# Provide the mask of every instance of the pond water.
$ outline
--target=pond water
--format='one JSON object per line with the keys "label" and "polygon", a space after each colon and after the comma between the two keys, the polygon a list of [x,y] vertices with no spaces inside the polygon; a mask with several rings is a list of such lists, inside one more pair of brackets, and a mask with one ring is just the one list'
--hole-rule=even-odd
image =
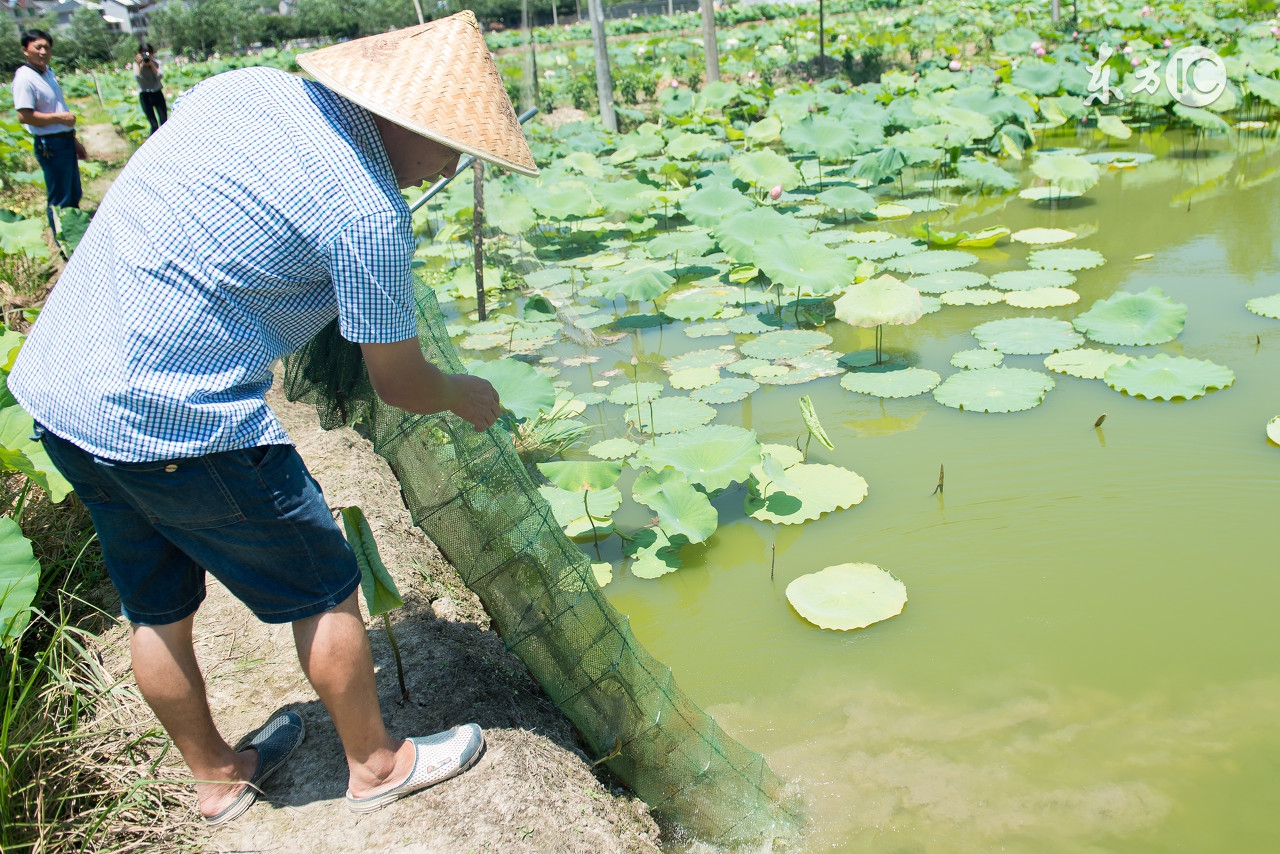
{"label": "pond water", "polygon": [[[1046,226],[1090,234],[1070,244],[1103,252],[1107,265],[1078,273],[1079,304],[1050,310],[950,306],[910,327],[886,328],[886,348],[947,376],[950,354],[976,346],[968,331],[980,322],[1013,315],[1070,318],[1118,290],[1141,291],[1154,284],[1189,308],[1185,331],[1169,345],[1115,349],[1133,354],[1159,352],[1212,360],[1235,371],[1235,386],[1190,402],[1155,402],[1119,395],[1100,382],[1061,376],[1041,407],[1015,414],[971,414],[938,405],[931,396],[883,401],[846,392],[834,377],[792,387],[764,387],[743,403],[720,406],[718,422],[752,427],[763,441],[792,444],[805,432],[796,399],[809,393],[836,447],[830,452],[814,443],[808,459],[852,468],[870,483],[865,502],[803,526],[772,526],[743,516],[741,487],[717,498],[722,525],[705,547],[687,547],[684,568],[652,581],[618,572],[606,591],[650,650],[673,668],[680,685],[727,729],[801,787],[812,823],[800,850],[902,852],[1146,852],[1271,849],[1280,830],[1275,807],[1280,797],[1280,679],[1275,656],[1280,644],[1280,537],[1280,450],[1265,440],[1265,422],[1280,412],[1280,323],[1247,313],[1245,300],[1280,291],[1280,152],[1273,138],[1205,141],[1193,158],[1194,141],[1170,134],[1134,136],[1130,148],[1160,155],[1153,163],[1109,174],[1084,198],[1053,209],[1008,196],[971,211],[962,228]],[[797,576],[847,561],[876,563],[906,582],[910,602],[900,617],[850,633],[818,630],[789,608],[784,589]],[[677,327],[631,333],[595,367],[625,365],[632,353],[670,355],[723,342],[686,340]],[[981,255],[980,273],[1024,266],[1028,247],[1006,243]],[[845,331],[833,348],[848,351],[872,346],[873,330]],[[1008,356],[1005,365],[1043,370],[1041,356]],[[1073,136],[1055,144],[1105,148],[1106,142]],[[646,521],[623,507],[621,528]],[[945,491],[932,496],[941,464],[946,466]],[[620,407],[604,406],[599,418],[620,420]]]}

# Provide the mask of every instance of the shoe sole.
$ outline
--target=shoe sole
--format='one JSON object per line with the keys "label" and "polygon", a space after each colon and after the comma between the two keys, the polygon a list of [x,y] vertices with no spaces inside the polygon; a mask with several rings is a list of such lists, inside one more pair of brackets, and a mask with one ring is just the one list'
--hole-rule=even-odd
{"label": "shoe sole", "polygon": [[471,769],[479,760],[486,751],[487,743],[481,731],[479,747],[470,759],[447,776],[433,782],[407,789],[393,789],[378,795],[360,799],[346,798],[347,807],[352,813],[361,814],[375,812],[400,799],[414,793],[440,784],[454,778]]}

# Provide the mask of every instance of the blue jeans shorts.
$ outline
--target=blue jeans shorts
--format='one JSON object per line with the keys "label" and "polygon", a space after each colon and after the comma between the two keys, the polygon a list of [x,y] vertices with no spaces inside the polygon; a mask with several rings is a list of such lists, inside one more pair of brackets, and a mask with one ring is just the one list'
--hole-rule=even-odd
{"label": "blue jeans shorts", "polygon": [[124,617],[137,625],[163,625],[181,621],[195,612],[205,597],[205,572],[211,573],[265,623],[286,623],[321,614],[346,600],[359,585],[361,575],[355,556],[333,518],[320,489],[292,445],[269,445],[196,457],[137,463],[122,463],[99,458],[37,425],[36,431],[50,457],[88,509],[99,538],[107,570],[120,595]]}

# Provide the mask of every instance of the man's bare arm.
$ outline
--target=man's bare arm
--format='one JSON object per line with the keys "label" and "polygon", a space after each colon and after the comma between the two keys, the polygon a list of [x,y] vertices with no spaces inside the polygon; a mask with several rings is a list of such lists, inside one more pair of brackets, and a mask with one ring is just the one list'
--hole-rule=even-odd
{"label": "man's bare arm", "polygon": [[465,374],[445,374],[424,359],[417,338],[390,344],[360,344],[374,390],[385,403],[410,412],[432,414],[449,410],[472,424],[479,433],[491,426],[502,412],[497,392],[487,380]]}
{"label": "man's bare arm", "polygon": [[44,113],[27,108],[17,110],[20,122],[33,127],[40,127],[58,124],[75,125],[76,119],[73,113],[67,112]]}

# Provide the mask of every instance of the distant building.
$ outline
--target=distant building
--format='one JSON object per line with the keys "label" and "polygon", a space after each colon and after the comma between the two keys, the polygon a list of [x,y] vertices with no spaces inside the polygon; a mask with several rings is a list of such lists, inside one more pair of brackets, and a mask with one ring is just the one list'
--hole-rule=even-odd
{"label": "distant building", "polygon": [[9,17],[18,33],[34,25],[42,12],[33,0],[0,0],[0,6]]}

